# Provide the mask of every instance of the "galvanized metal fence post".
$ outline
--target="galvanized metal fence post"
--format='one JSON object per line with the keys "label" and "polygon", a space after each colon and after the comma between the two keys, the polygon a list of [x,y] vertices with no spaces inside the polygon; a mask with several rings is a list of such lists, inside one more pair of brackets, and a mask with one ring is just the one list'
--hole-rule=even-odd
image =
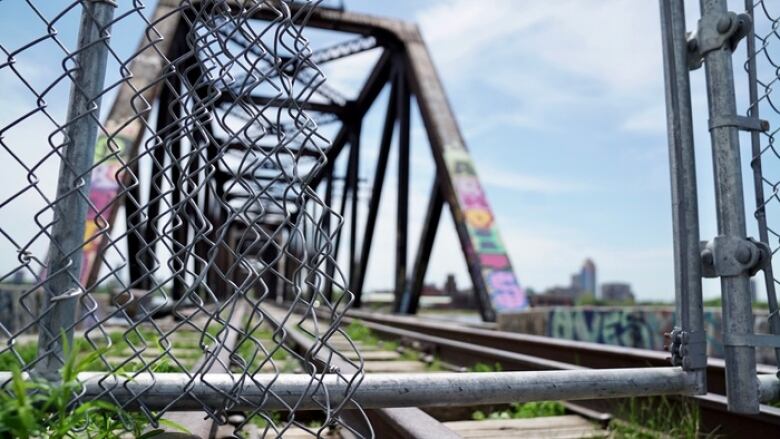
{"label": "galvanized metal fence post", "polygon": [[672,336],[672,363],[690,371],[697,371],[699,392],[706,393],[706,339],[703,322],[703,314],[699,225],[690,85],[684,6],[683,0],[660,0],[661,14],[662,43],[666,89],[667,126],[669,149],[669,161],[671,178],[676,305],[677,320]]}
{"label": "galvanized metal fence post", "polygon": [[728,12],[726,0],[700,0],[701,16],[696,42],[698,51],[703,59],[705,68],[710,119],[709,124],[713,155],[716,203],[719,235],[713,243],[712,261],[717,275],[721,278],[724,345],[726,365],[727,393],[729,409],[741,413],[757,413],[759,409],[755,348],[745,341],[753,332],[753,318],[748,274],[744,268],[752,253],[746,234],[746,224],[739,142],[739,133],[732,62],[732,55],[740,24],[737,15]]}
{"label": "galvanized metal fence post", "polygon": [[45,286],[44,304],[40,311],[40,320],[38,350],[40,360],[34,368],[34,373],[51,380],[57,380],[59,367],[63,364],[63,344],[61,339],[63,332],[70,345],[72,340],[78,301],[85,288],[79,281],[82,248],[84,244],[85,221],[88,208],[88,195],[99,124],[100,97],[103,91],[108,51],[108,27],[113,19],[116,4],[107,0],[87,0],[83,4],[76,54],[77,68],[72,71],[72,80],[66,126],[64,126],[65,141],[60,163],[56,199],[53,205],[54,216],[47,261],[47,278]]}

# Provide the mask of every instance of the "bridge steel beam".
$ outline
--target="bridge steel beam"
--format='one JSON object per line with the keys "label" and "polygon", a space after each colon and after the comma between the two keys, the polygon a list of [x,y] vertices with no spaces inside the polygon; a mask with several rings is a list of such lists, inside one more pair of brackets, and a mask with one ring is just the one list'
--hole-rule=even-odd
{"label": "bridge steel beam", "polygon": [[429,201],[413,267],[411,280],[408,291],[406,292],[399,311],[400,313],[409,314],[416,314],[418,309],[427,270],[435,239],[444,205],[444,199],[438,178],[436,176],[430,192]]}
{"label": "bridge steel beam", "polygon": [[393,84],[388,97],[388,104],[379,149],[376,168],[373,181],[371,197],[370,197],[360,256],[359,271],[351,287],[356,296],[355,306],[360,308],[363,289],[376,223],[383,190],[397,113],[397,100],[398,72],[394,74]]}
{"label": "bridge steel beam", "polygon": [[[408,223],[410,167],[410,140],[411,110],[411,96],[406,75],[402,74],[398,77],[397,100],[399,125],[398,148],[397,214],[396,219],[395,273],[394,301],[393,312],[399,312],[401,307],[401,300],[407,289],[408,229]],[[403,59],[401,59],[400,66],[404,68]]]}
{"label": "bridge steel beam", "polygon": [[[518,283],[496,226],[494,217],[475,171],[471,159],[438,75],[418,29],[414,24],[333,9],[317,7],[306,18],[308,27],[352,33],[374,38],[377,46],[384,49],[356,101],[347,105],[348,118],[362,119],[388,81],[392,64],[401,56],[411,93],[415,95],[434,156],[444,198],[449,205],[483,319],[493,321],[497,312],[525,308],[528,303],[524,292]],[[106,123],[110,127],[125,123],[121,138],[113,139],[127,143],[128,157],[135,157],[138,144],[143,136],[145,120],[141,117],[125,122],[135,112],[129,104],[134,91],[123,87]],[[169,53],[180,18],[174,13],[177,3],[167,0],[161,2],[153,15],[162,39],[154,43],[155,53]],[[350,123],[344,123],[326,153],[327,162],[319,171],[309,176],[307,184],[314,189],[333,170],[333,164],[349,140]],[[137,72],[138,80],[133,83],[147,101],[155,101],[161,84],[154,80],[162,75],[159,57],[150,56],[156,64],[147,71]],[[273,19],[268,10],[258,9],[253,19]],[[310,104],[310,110],[337,111],[337,107],[317,108]],[[404,273],[404,279],[396,275],[396,287],[408,282]],[[97,276],[97,264],[91,263],[92,277]],[[233,8],[243,8],[241,2],[228,2]],[[149,46],[149,42],[144,39],[142,48]],[[219,182],[215,191],[220,193]],[[219,223],[222,218],[213,218]],[[139,60],[147,58],[139,55]]]}

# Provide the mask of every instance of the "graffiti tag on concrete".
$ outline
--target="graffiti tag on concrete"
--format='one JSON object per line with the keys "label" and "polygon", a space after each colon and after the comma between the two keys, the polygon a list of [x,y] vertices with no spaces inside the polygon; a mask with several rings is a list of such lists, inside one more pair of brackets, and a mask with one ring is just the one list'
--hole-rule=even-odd
{"label": "graffiti tag on concrete", "polygon": [[[599,307],[556,308],[537,308],[533,310],[499,315],[499,329],[564,339],[663,351],[665,342],[664,335],[672,330],[675,324],[675,313],[672,307],[623,307],[619,308]],[[708,355],[717,358],[723,358],[722,317],[720,310],[713,308],[704,310],[704,327],[707,337]],[[754,319],[754,332],[759,333],[768,333],[768,317],[766,313],[756,312]],[[773,351],[769,348],[758,348],[757,353],[758,362],[769,364],[775,364]]]}

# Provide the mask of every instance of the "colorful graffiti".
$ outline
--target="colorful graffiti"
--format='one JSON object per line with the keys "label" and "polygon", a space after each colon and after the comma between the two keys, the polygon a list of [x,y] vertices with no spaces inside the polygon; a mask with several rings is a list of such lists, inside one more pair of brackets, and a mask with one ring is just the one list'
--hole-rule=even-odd
{"label": "colorful graffiti", "polygon": [[[665,343],[664,334],[670,332],[675,324],[675,314],[672,308],[612,308],[584,307],[580,308],[556,307],[498,315],[499,329],[564,339],[662,351]],[[707,309],[704,313],[704,324],[707,337],[708,355],[717,358],[723,358],[722,325],[721,311],[714,309]],[[754,318],[754,330],[758,333],[766,333],[768,316],[757,313]],[[771,349],[760,348],[757,353],[759,362],[774,364],[774,357]]]}
{"label": "colorful graffiti", "polygon": [[666,332],[670,331],[673,325],[673,314],[669,312],[646,312],[623,309],[608,311],[603,311],[591,309],[555,309],[550,312],[548,323],[548,335],[557,338],[647,349],[661,349],[663,345],[662,331]]}
{"label": "colorful graffiti", "polygon": [[528,307],[527,296],[517,281],[505,248],[495,223],[493,214],[478,178],[471,158],[465,149],[447,149],[445,153],[445,158],[465,221],[470,240],[472,256],[478,263],[494,308],[498,312],[524,309]]}
{"label": "colorful graffiti", "polygon": [[89,200],[91,205],[87,213],[84,235],[85,244],[83,248],[80,278],[82,285],[86,285],[89,280],[90,273],[105,239],[104,231],[107,226],[108,220],[112,215],[112,210],[118,207],[111,205],[119,192],[120,186],[118,175],[122,165],[114,151],[123,152],[130,141],[121,137],[112,137],[113,146],[109,148],[107,136],[99,136],[93,161],[98,164],[93,170],[91,177]]}

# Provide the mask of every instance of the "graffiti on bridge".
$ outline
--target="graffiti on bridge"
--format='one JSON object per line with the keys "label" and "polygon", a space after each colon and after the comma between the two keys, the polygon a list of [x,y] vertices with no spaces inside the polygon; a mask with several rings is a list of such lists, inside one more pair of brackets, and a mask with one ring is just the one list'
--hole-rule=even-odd
{"label": "graffiti on bridge", "polygon": [[494,216],[475,171],[473,163],[467,152],[461,149],[446,150],[445,158],[464,217],[472,248],[470,250],[479,262],[482,274],[494,308],[497,312],[523,309],[528,307],[527,296],[517,281],[505,248],[494,220]]}

